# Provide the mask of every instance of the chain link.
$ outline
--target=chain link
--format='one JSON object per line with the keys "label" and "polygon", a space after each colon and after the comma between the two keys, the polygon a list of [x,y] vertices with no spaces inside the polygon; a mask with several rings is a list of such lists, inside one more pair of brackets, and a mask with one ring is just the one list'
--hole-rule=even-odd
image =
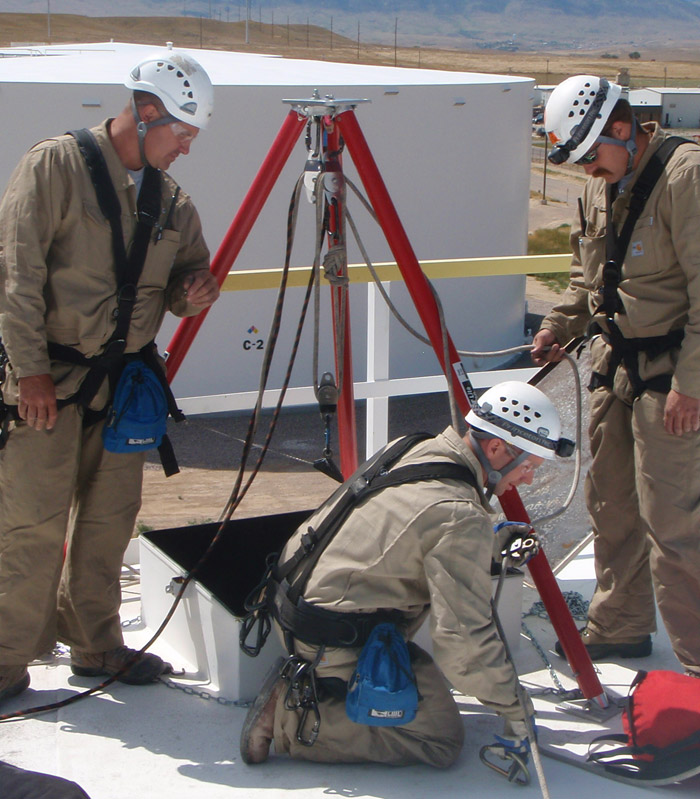
{"label": "chain link", "polygon": [[[564,591],[562,595],[573,618],[584,621],[587,617],[589,602],[583,599],[582,595],[578,592],[574,591]],[[547,620],[549,617],[544,604],[542,601],[536,601],[523,616],[536,616]]]}
{"label": "chain link", "polygon": [[[528,627],[524,620],[527,616],[533,616],[545,619],[549,619],[544,603],[537,600],[522,617],[521,624],[522,631],[529,639],[546,666],[555,688],[547,688],[537,692],[530,692],[534,695],[548,695],[555,694],[563,700],[575,698],[581,694],[579,688],[568,691],[564,688],[554,668],[545,651],[536,638],[534,634]],[[589,602],[585,600],[579,592],[571,591],[564,591],[563,596],[573,618],[580,620],[586,620]]]}
{"label": "chain link", "polygon": [[159,676],[158,681],[168,688],[181,691],[187,695],[194,696],[205,701],[212,701],[220,705],[247,708],[252,705],[252,700],[232,700],[218,694],[218,696],[204,690],[192,688],[191,686],[183,685]]}
{"label": "chain link", "polygon": [[140,615],[132,619],[126,620],[121,620],[121,627],[124,629],[141,624],[142,620]]}

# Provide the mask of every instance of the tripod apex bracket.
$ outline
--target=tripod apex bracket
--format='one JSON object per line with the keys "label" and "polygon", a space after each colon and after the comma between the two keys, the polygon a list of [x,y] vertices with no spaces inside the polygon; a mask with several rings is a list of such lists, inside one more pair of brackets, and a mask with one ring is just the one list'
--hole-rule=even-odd
{"label": "tripod apex bracket", "polygon": [[352,110],[359,104],[372,102],[368,99],[337,99],[330,95],[320,96],[319,92],[316,90],[311,98],[297,99],[283,99],[282,102],[290,105],[300,116],[308,118],[318,118],[326,116],[335,117],[347,111]]}

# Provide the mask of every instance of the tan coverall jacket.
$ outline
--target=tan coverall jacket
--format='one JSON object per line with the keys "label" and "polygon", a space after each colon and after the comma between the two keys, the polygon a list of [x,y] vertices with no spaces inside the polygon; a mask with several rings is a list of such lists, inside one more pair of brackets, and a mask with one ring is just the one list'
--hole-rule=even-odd
{"label": "tan coverall jacket", "polygon": [[[655,630],[654,594],[649,566],[649,551],[657,601],[676,653],[683,665],[700,668],[700,434],[691,432],[678,437],[663,431],[664,394],[648,390],[632,403],[632,386],[623,365],[614,374],[613,390],[600,387],[591,392],[590,433],[593,461],[586,483],[587,502],[594,529],[598,586],[589,611],[589,626],[601,637],[619,641],[635,641]],[[673,390],[700,399],[700,147],[683,144],[672,154],[634,229],[623,265],[619,293],[625,312],[614,317],[625,338],[662,336],[676,329],[684,330],[682,345],[652,359],[643,352],[638,360],[641,379],[671,374]],[[544,320],[541,327],[551,330],[561,344],[584,332],[598,306],[605,252],[606,212],[606,184],[602,178],[590,178],[583,193],[584,225],[576,214],[571,229],[572,260],[570,285],[560,302]],[[633,184],[666,136],[654,123],[644,126],[652,137],[632,179],[613,201],[612,217],[617,233],[623,225]],[[600,336],[591,342],[592,369],[605,375],[612,348]],[[604,317],[597,313],[596,320],[607,330]]]}
{"label": "tan coverall jacket", "polygon": [[[435,660],[448,681],[459,691],[475,697],[510,720],[525,719],[516,697],[515,676],[492,620],[490,567],[494,545],[493,520],[482,494],[463,481],[431,480],[389,487],[371,496],[354,509],[316,563],[303,594],[306,601],[336,611],[371,612],[378,609],[395,609],[404,612],[408,637],[415,633],[428,613]],[[348,721],[343,703],[333,699],[321,703],[322,726],[318,741],[310,748],[299,745],[295,738],[298,714],[277,704],[275,748],[303,759],[351,762],[369,760],[388,763],[426,762],[438,766],[449,765],[460,753],[463,731],[459,715],[442,677],[425,652],[413,665],[422,698],[415,721],[401,727],[370,727]],[[435,461],[449,461],[468,466],[480,479],[483,471],[470,449],[451,427],[418,445],[399,461],[399,465]],[[358,648],[327,649],[317,676],[349,678],[360,654]],[[319,521],[331,506],[323,505],[289,541],[280,562],[296,550],[302,532]],[[306,657],[314,656],[315,649],[297,642],[297,650]]]}
{"label": "tan coverall jacket", "polygon": [[[121,645],[119,572],[140,504],[144,453],[118,454],[105,452],[101,438],[102,422],[83,428],[82,410],[72,403],[60,411],[53,431],[37,431],[18,421],[0,458],[0,664],[21,665],[44,653],[58,640],[94,653]],[[109,224],[100,212],[86,164],[72,135],[39,142],[19,161],[0,204],[0,333],[11,363],[3,391],[6,402],[17,404],[17,378],[50,372],[60,400],[74,394],[85,374],[85,367],[49,361],[47,340],[74,347],[87,356],[98,355],[114,329],[112,314],[116,306],[116,281]],[[127,352],[135,352],[154,339],[167,308],[180,316],[197,312],[184,298],[182,281],[188,273],[209,268],[209,257],[198,216],[188,196],[181,191],[174,202],[176,183],[164,173],[160,224],[145,261],[128,336]],[[136,192],[134,181],[122,164],[107,134],[107,121],[94,129],[122,208],[122,223],[127,251],[135,230]],[[91,404],[97,409],[105,405],[108,392],[105,384]],[[62,570],[62,554],[68,531],[68,549]]]}
{"label": "tan coverall jacket", "polygon": [[[87,357],[99,354],[113,331],[117,284],[113,262],[110,226],[98,207],[94,186],[73,136],[63,136],[41,142],[27,153],[13,173],[0,206],[0,334],[11,364],[3,393],[7,404],[17,404],[17,378],[51,372],[60,400],[74,394],[85,372],[85,367],[49,362],[47,340],[74,347]],[[167,309],[179,317],[198,313],[187,302],[182,291],[182,279],[194,270],[209,269],[209,252],[203,239],[199,217],[188,195],[180,190],[175,200],[176,183],[163,172],[162,211],[155,242],[151,244],[139,283],[137,298],[130,325],[126,352],[135,352],[154,339]],[[93,129],[123,208],[121,220],[127,249],[137,226],[135,184],[110,143],[106,122]]]}

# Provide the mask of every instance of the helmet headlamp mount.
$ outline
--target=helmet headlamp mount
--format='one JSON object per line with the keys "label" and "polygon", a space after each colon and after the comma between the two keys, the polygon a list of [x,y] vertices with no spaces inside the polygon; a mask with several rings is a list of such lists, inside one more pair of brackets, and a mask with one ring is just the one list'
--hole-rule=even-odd
{"label": "helmet headlamp mount", "polygon": [[559,457],[570,457],[575,449],[575,442],[560,436],[557,440],[548,437],[550,431],[545,427],[541,427],[534,431],[524,427],[511,420],[495,414],[491,405],[487,402],[472,408],[476,416],[502,429],[505,433],[509,433],[511,437],[522,439],[552,452]]}

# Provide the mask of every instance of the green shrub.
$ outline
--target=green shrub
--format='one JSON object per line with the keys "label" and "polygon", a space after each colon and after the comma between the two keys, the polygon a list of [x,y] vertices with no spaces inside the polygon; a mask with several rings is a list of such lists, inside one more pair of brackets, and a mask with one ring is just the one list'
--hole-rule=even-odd
{"label": "green shrub", "polygon": [[[528,254],[533,255],[569,253],[570,249],[569,241],[570,225],[562,225],[557,228],[551,228],[539,229],[528,235]],[[533,276],[538,280],[559,293],[565,290],[569,282],[569,277],[566,272],[560,273],[540,273]]]}
{"label": "green shrub", "polygon": [[570,232],[570,225],[562,225],[557,228],[549,228],[539,229],[528,235],[528,254],[533,255],[567,253],[570,252],[569,238]]}

